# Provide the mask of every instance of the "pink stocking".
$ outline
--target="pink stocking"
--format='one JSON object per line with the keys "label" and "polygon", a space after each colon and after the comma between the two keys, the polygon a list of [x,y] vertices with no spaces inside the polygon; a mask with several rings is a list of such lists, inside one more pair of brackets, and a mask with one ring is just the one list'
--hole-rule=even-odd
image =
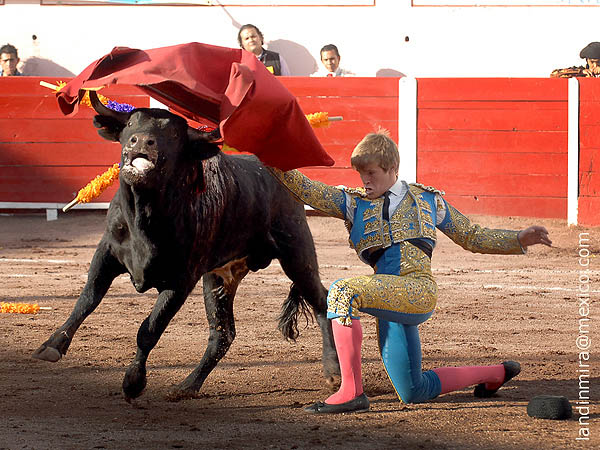
{"label": "pink stocking", "polygon": [[332,323],[333,334],[341,371],[341,385],[338,391],[324,401],[328,404],[339,404],[347,402],[362,394],[363,392],[361,369],[361,360],[362,330],[361,321],[353,318],[351,326],[341,325],[335,318]]}
{"label": "pink stocking", "polygon": [[486,389],[495,389],[501,385],[504,381],[505,373],[504,365],[500,364],[492,366],[476,366],[454,367],[447,367],[432,369],[438,376],[441,382],[441,394],[458,390],[475,384],[486,383]]}

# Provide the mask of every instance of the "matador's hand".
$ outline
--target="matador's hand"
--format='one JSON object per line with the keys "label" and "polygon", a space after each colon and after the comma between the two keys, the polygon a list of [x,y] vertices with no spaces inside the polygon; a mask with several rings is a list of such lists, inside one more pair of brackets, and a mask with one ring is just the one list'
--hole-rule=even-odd
{"label": "matador's hand", "polygon": [[519,232],[517,237],[518,237],[519,242],[523,248],[527,248],[529,246],[537,244],[543,244],[551,247],[552,242],[549,238],[547,229],[542,226],[537,226],[535,225],[530,227]]}

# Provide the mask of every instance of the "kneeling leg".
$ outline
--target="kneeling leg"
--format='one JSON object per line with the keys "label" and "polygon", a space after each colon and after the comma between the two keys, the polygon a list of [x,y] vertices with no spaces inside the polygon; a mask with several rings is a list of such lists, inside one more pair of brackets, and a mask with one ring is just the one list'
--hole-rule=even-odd
{"label": "kneeling leg", "polygon": [[391,322],[378,318],[377,325],[379,347],[386,371],[399,398],[405,403],[420,403],[437,397],[441,392],[441,385],[439,377],[432,371],[422,372],[421,359],[421,348],[417,325],[406,325],[396,322]]}

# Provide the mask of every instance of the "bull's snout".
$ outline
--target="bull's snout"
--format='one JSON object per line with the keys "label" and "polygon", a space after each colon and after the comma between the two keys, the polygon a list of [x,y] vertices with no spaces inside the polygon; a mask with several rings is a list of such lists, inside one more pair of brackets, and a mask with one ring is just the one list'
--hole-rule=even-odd
{"label": "bull's snout", "polygon": [[158,158],[158,143],[156,137],[150,134],[138,132],[133,134],[128,138],[127,142],[123,148],[123,165],[122,169],[125,175],[130,174],[130,182],[140,181],[140,177],[142,177],[155,168]]}
{"label": "bull's snout", "polygon": [[152,149],[156,147],[156,140],[151,136],[146,135],[141,133],[137,133],[132,135],[129,140],[129,148],[137,150]]}

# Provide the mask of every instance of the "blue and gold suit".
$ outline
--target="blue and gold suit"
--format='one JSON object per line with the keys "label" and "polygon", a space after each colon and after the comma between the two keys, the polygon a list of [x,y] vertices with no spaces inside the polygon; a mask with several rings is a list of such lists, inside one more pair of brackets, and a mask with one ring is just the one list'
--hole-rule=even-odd
{"label": "blue and gold suit", "polygon": [[431,272],[431,255],[436,243],[436,229],[440,230],[456,243],[467,250],[480,253],[520,254],[524,252],[518,241],[516,231],[489,229],[473,224],[463,215],[443,199],[443,193],[431,187],[398,181],[391,189],[402,193],[395,209],[389,212],[389,220],[383,218],[384,197],[371,200],[367,198],[364,189],[337,188],[311,180],[298,171],[283,172],[273,169],[274,174],[300,201],[330,216],[344,219],[349,232],[349,242],[361,260],[371,265],[375,271],[374,275],[339,279],[331,285],[328,295],[328,317],[348,326],[362,312],[377,317],[379,347],[386,370],[400,399],[407,403],[421,402],[436,397],[441,391],[441,382],[433,371],[421,372],[421,349],[417,326],[432,315],[437,301],[437,286]]}

